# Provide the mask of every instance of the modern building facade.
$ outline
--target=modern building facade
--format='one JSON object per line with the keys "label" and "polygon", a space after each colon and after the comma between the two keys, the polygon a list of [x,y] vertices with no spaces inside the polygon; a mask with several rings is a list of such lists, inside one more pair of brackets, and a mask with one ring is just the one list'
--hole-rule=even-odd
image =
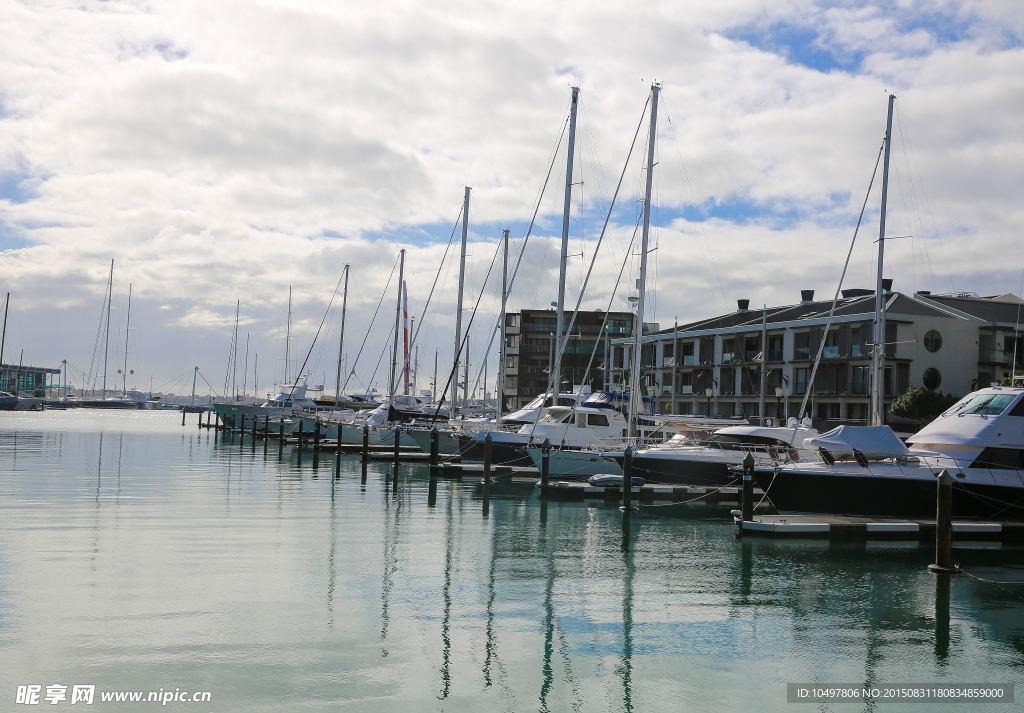
{"label": "modern building facade", "polygon": [[[748,300],[739,300],[737,312],[673,327],[644,337],[641,356],[643,381],[647,394],[656,398],[658,413],[757,417],[763,397],[766,418],[797,416],[804,394],[811,393],[806,412],[820,428],[840,423],[867,424],[870,417],[871,358],[875,294],[873,290],[844,290],[827,334],[823,333],[832,301],[814,301],[813,291],[804,290],[799,304],[750,311]],[[923,291],[912,295],[890,292],[884,294],[886,325],[883,388],[887,411],[893,399],[914,385],[961,396],[1001,379],[1014,368],[1024,372],[1024,342],[1020,326],[1022,300],[1012,294],[984,298],[970,292],[936,296]],[[627,382],[633,346],[623,339],[613,341],[611,366],[614,385]],[[810,384],[810,371],[823,341],[823,358],[814,382]]]}
{"label": "modern building facade", "polygon": [[[555,347],[556,315],[555,309],[545,310],[524,310],[506,315],[506,361],[502,397],[503,411],[510,411],[519,408],[547,390],[550,376],[550,367]],[[628,312],[580,312],[570,332],[561,365],[562,392],[587,383],[594,390],[604,389],[608,377],[605,361],[606,347],[614,340],[632,335],[635,316]],[[566,310],[562,320],[568,326],[572,313]]]}
{"label": "modern building facade", "polygon": [[0,364],[0,391],[18,394],[42,396],[49,385],[48,378],[54,375],[60,375],[60,369],[47,368],[23,365]]}

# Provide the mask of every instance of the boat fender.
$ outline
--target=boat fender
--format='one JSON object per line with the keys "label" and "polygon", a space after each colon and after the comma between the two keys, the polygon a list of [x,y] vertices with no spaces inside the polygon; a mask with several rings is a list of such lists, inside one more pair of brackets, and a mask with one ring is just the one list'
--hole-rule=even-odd
{"label": "boat fender", "polygon": [[787,449],[787,454],[792,462],[800,462],[800,454],[796,448],[791,447]]}
{"label": "boat fender", "polygon": [[868,468],[869,466],[867,458],[863,452],[857,449],[853,449],[854,456],[856,461],[860,466],[864,468]]}

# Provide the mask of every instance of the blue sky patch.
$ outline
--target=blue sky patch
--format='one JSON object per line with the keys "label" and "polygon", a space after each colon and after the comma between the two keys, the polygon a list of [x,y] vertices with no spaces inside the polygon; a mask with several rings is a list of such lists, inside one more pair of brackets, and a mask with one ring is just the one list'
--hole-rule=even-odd
{"label": "blue sky patch", "polygon": [[9,172],[0,172],[0,200],[7,200],[13,203],[21,204],[38,197],[38,186],[40,182],[27,172],[23,171],[11,171]]}

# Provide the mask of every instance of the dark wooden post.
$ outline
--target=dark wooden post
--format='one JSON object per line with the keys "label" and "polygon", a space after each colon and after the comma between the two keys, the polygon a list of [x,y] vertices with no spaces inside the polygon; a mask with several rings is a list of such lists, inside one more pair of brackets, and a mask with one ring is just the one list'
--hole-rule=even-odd
{"label": "dark wooden post", "polygon": [[319,449],[321,434],[321,424],[319,419],[315,419],[314,436],[314,448],[315,450]]}
{"label": "dark wooden post", "polygon": [[430,477],[436,477],[436,470],[439,465],[439,432],[435,425],[431,430],[430,437],[429,465]]}
{"label": "dark wooden post", "polygon": [[182,407],[182,426],[185,426],[186,414],[186,412],[185,407]]}
{"label": "dark wooden post", "polygon": [[936,544],[936,562],[927,568],[935,574],[950,574],[959,572],[961,568],[957,565],[951,565],[952,512],[952,489],[953,479],[948,470],[943,469],[937,479]]}
{"label": "dark wooden post", "polygon": [[755,464],[755,460],[752,454],[748,452],[742,462],[743,470],[742,520],[748,522],[753,520],[753,473]]}
{"label": "dark wooden post", "polygon": [[246,421],[244,413],[241,416],[241,421],[239,430],[240,442],[239,440],[240,450],[244,447],[244,441],[245,429]]}
{"label": "dark wooden post", "polygon": [[551,450],[550,440],[546,437],[541,448],[542,452],[541,467],[541,484],[543,488],[549,485],[549,483],[550,450]]}
{"label": "dark wooden post", "polygon": [[207,411],[206,414],[207,418],[206,419],[206,426],[208,430],[210,427],[210,411]]}
{"label": "dark wooden post", "polygon": [[491,481],[490,477],[491,471],[492,447],[492,437],[489,432],[485,434],[484,443],[483,468],[483,477],[482,481],[483,489],[483,515],[487,516],[489,512],[490,487]]}
{"label": "dark wooden post", "polygon": [[202,411],[198,412],[198,428],[202,430],[203,424],[203,416]]}
{"label": "dark wooden post", "polygon": [[628,445],[624,453],[623,468],[622,503],[620,510],[629,511],[637,509],[632,504],[631,500],[632,494],[632,469],[633,451],[631,446]]}
{"label": "dark wooden post", "polygon": [[394,438],[393,459],[396,475],[400,457],[400,441],[401,437],[400,426],[396,425],[394,431]]}
{"label": "dark wooden post", "polygon": [[368,459],[369,447],[369,427],[367,424],[363,424],[362,445],[362,459],[365,464]]}
{"label": "dark wooden post", "polygon": [[279,427],[279,458],[283,453],[283,449],[285,440],[284,429],[284,419],[282,414],[280,418]]}

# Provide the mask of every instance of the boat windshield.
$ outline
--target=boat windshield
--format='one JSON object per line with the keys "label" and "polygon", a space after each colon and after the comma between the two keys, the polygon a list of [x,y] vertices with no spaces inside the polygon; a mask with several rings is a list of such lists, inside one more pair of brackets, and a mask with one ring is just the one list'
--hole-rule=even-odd
{"label": "boat windshield", "polygon": [[738,450],[746,447],[769,446],[774,446],[789,447],[788,443],[781,440],[769,437],[745,434],[741,435],[725,434],[714,434],[704,441],[705,445],[715,448],[720,448],[728,450]]}
{"label": "boat windshield", "polygon": [[1014,399],[1016,394],[972,394],[962,399],[944,413],[943,416],[968,414],[991,415],[999,415]]}

